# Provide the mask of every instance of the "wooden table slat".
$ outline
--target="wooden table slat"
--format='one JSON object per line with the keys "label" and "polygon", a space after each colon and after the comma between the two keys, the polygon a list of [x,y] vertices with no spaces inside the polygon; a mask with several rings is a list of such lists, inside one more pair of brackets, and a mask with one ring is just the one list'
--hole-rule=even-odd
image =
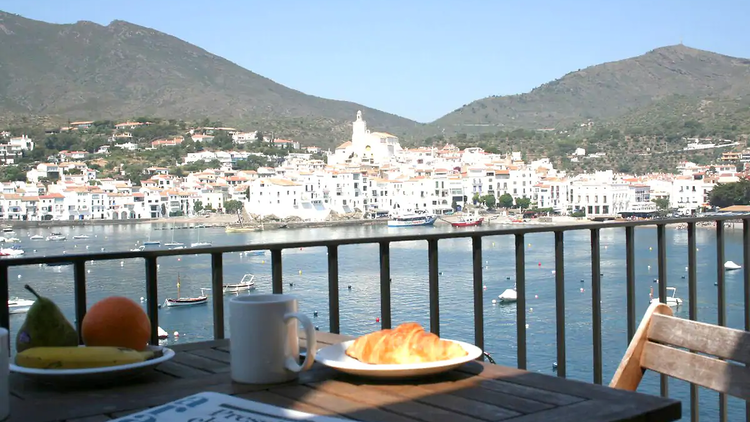
{"label": "wooden table slat", "polygon": [[268,391],[256,391],[248,393],[238,394],[237,397],[264,403],[267,404],[290,409],[308,413],[316,414],[326,416],[331,416],[346,419],[346,417],[318,406],[296,400]]}

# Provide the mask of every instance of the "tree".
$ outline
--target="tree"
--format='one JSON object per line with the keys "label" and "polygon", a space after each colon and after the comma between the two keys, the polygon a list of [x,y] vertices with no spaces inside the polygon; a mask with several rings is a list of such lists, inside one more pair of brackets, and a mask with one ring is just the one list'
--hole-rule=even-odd
{"label": "tree", "polygon": [[198,213],[203,210],[203,206],[202,201],[198,200],[194,202],[193,206],[193,210],[197,213]]}
{"label": "tree", "polygon": [[732,183],[718,184],[712,189],[709,202],[712,206],[719,207],[725,207],[733,205],[746,205],[750,204],[750,180],[742,178],[740,181]]}
{"label": "tree", "polygon": [[651,201],[656,205],[657,209],[661,211],[665,211],[669,209],[669,205],[670,203],[669,198],[656,198]]}
{"label": "tree", "polygon": [[475,193],[472,197],[472,202],[475,206],[476,205],[481,201],[479,193]]}
{"label": "tree", "polygon": [[224,202],[224,207],[225,213],[230,214],[235,214],[243,208],[243,204],[241,201],[235,200],[229,200]]}
{"label": "tree", "polygon": [[481,199],[482,203],[484,203],[487,208],[490,209],[494,208],[494,207],[496,203],[496,199],[494,195],[489,194],[484,196]]}
{"label": "tree", "polygon": [[531,201],[530,199],[524,196],[524,197],[516,199],[516,204],[519,208],[523,209],[527,209],[530,205]]}
{"label": "tree", "polygon": [[499,197],[498,202],[498,206],[504,208],[511,208],[513,205],[513,198],[509,193],[505,193]]}
{"label": "tree", "polygon": [[161,204],[161,216],[163,216],[167,215],[166,207],[165,204]]}

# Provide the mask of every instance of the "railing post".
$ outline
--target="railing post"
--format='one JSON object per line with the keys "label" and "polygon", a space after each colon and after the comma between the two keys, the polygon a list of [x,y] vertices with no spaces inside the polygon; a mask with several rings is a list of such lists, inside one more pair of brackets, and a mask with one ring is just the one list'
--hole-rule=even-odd
{"label": "railing post", "polygon": [[158,270],[157,263],[157,258],[156,255],[145,257],[146,275],[146,285],[147,311],[151,324],[151,336],[150,343],[153,345],[158,345],[158,314],[159,306],[158,297],[157,274]]}
{"label": "railing post", "polygon": [[83,319],[86,313],[87,308],[86,297],[86,278],[85,261],[81,260],[76,260],[74,263],[74,290],[75,324],[79,339],[79,344],[83,344],[82,333],[82,327]]}
{"label": "railing post", "polygon": [[340,334],[339,288],[339,273],[338,252],[338,248],[335,244],[327,247],[328,276],[329,298],[329,329],[331,333]]}
{"label": "railing post", "polygon": [[636,330],[636,308],[635,285],[635,227],[631,226],[625,228],[626,242],[626,284],[627,332],[628,344],[632,339]]}
{"label": "railing post", "polygon": [[[666,228],[665,224],[657,224],[657,242],[658,264],[658,274],[659,278],[658,282],[659,300],[662,303],[667,303],[667,277],[666,244]],[[660,377],[660,392],[662,397],[668,397],[668,376],[661,374]]]}
{"label": "railing post", "polygon": [[[744,300],[744,323],[745,331],[750,331],[750,218],[745,218],[743,221],[743,262]],[[746,421],[750,422],[750,401],[746,401]]]}
{"label": "railing post", "polygon": [[566,377],[566,353],[565,330],[565,305],[564,282],[564,238],[563,231],[555,231],[555,283],[556,305],[557,361],[557,375],[560,377]]}
{"label": "railing post", "polygon": [[[473,275],[473,289],[474,311],[474,344],[484,351],[484,320],[483,291],[483,279],[482,236],[472,236],[472,253]],[[484,354],[479,359],[484,360]]]}
{"label": "railing post", "polygon": [[[696,223],[691,221],[687,226],[688,242],[688,297],[689,319],[694,321],[698,319],[697,310],[697,282]],[[699,422],[699,387],[691,382],[690,387],[690,405],[691,421],[695,422]]]}
{"label": "railing post", "polygon": [[[717,294],[718,316],[717,321],[719,326],[726,326],[726,303],[725,280],[725,273],[724,262],[725,258],[724,231],[724,224],[722,220],[716,220],[716,245],[717,249],[716,253],[717,263]],[[719,421],[724,422],[727,420],[727,396],[724,394],[719,394]]]}
{"label": "railing post", "polygon": [[[9,299],[9,267],[3,263],[0,266],[0,286],[0,302],[7,304]],[[10,330],[9,322],[10,318],[10,311],[7,305],[3,307],[1,312],[0,310],[0,327]],[[8,337],[8,350],[10,354],[10,334]]]}
{"label": "railing post", "polygon": [[438,241],[434,239],[430,239],[428,242],[429,292],[430,322],[430,332],[439,336],[440,329],[439,302],[439,290],[438,257]]}
{"label": "railing post", "polygon": [[212,299],[213,313],[214,335],[215,339],[225,339],[224,314],[223,287],[223,253],[211,253],[212,277]]}
{"label": "railing post", "polygon": [[526,320],[525,270],[525,238],[523,234],[515,234],[515,281],[517,301],[516,307],[517,317],[517,364],[520,369],[527,369]]}
{"label": "railing post", "polygon": [[272,294],[283,294],[283,284],[282,261],[282,249],[271,249],[272,267]]}
{"label": "railing post", "polygon": [[388,329],[392,328],[391,311],[391,283],[390,260],[390,250],[388,242],[381,242],[379,245],[380,269],[380,282],[381,304],[381,329]]}
{"label": "railing post", "polygon": [[598,384],[602,384],[602,355],[601,296],[600,233],[599,229],[591,229],[591,249],[592,279],[592,319],[593,341],[593,373],[594,383]]}

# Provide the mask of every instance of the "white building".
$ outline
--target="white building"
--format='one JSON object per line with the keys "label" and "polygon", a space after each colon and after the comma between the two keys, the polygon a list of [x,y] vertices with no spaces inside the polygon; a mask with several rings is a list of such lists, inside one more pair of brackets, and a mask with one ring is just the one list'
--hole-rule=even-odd
{"label": "white building", "polygon": [[399,153],[402,149],[396,136],[383,132],[370,132],[367,128],[366,122],[362,116],[362,112],[358,111],[352,129],[352,141],[344,143],[337,148],[333,155],[329,156],[329,164],[343,164],[348,162],[355,163],[363,163],[379,165],[387,163]]}

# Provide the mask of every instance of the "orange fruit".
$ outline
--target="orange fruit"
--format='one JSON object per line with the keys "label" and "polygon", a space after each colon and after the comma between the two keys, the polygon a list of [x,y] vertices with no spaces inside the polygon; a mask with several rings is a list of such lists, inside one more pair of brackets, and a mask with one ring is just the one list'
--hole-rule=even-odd
{"label": "orange fruit", "polygon": [[88,310],[83,319],[81,327],[81,333],[83,341],[86,346],[99,346],[122,347],[141,351],[146,349],[151,333],[150,321],[146,313],[139,304],[125,297],[113,296],[104,299],[96,303]]}

